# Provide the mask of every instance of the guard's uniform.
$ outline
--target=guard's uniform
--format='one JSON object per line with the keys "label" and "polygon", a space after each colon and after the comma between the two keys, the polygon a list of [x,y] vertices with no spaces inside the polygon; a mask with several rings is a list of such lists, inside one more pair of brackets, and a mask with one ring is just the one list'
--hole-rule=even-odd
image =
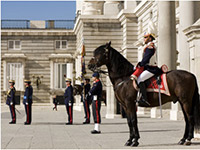
{"label": "guard's uniform", "polygon": [[144,81],[149,78],[151,77],[148,77],[145,78],[141,77],[142,78],[139,77],[142,73],[142,72],[146,70],[151,73],[150,76],[153,76],[154,74],[158,74],[162,73],[162,70],[161,69],[157,67],[157,64],[154,56],[155,56],[156,49],[154,44],[153,42],[149,42],[145,47],[144,49],[143,58],[141,62],[139,62],[136,68],[136,71],[132,74],[137,78],[138,78],[138,84],[143,81]]}
{"label": "guard's uniform", "polygon": [[148,79],[157,74],[161,74],[162,72],[162,70],[161,69],[157,67],[156,56],[156,51],[155,44],[151,41],[155,40],[156,34],[156,28],[153,22],[151,20],[148,25],[148,32],[145,33],[144,38],[145,38],[144,41],[146,44],[145,48],[144,49],[143,58],[141,62],[140,61],[136,67],[136,71],[131,75],[131,78],[133,78],[137,79],[137,82],[140,89],[141,94],[142,92],[142,97],[138,102],[139,106],[150,106],[150,104],[148,103],[146,91],[146,86],[144,81]]}
{"label": "guard's uniform", "polygon": [[102,84],[100,80],[97,80],[93,85],[93,86],[89,93],[90,93],[92,100],[92,109],[93,113],[94,123],[96,123],[100,124],[101,122],[100,110],[101,108],[101,102],[102,88]]}
{"label": "guard's uniform", "polygon": [[31,85],[28,86],[27,85],[25,90],[23,103],[25,106],[26,117],[26,121],[25,124],[31,124],[32,118],[32,101],[33,89]]}
{"label": "guard's uniform", "polygon": [[68,116],[68,123],[71,124],[73,123],[73,105],[74,101],[73,92],[73,88],[71,85],[67,87],[65,91],[64,96],[65,100],[64,101],[66,108]]}
{"label": "guard's uniform", "polygon": [[90,106],[91,102],[89,101],[91,101],[89,96],[88,95],[88,94],[90,90],[91,86],[89,83],[85,85],[84,88],[85,99],[83,100],[84,108],[85,116],[86,120],[85,123],[90,123]]}
{"label": "guard's uniform", "polygon": [[6,104],[9,106],[12,120],[10,123],[10,124],[15,123],[16,123],[16,119],[15,104],[16,104],[15,97],[15,91],[16,93],[15,87],[13,87],[9,89],[7,93],[7,97]]}

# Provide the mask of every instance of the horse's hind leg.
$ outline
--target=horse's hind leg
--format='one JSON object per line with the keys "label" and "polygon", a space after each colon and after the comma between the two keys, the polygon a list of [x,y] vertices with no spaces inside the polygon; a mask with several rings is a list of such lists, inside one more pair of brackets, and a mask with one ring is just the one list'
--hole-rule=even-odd
{"label": "horse's hind leg", "polygon": [[180,103],[183,113],[185,121],[185,130],[183,138],[178,142],[179,145],[183,145],[184,144],[186,139],[187,139],[189,131],[189,126],[188,119],[182,104]]}
{"label": "horse's hind leg", "polygon": [[185,128],[185,132],[183,137],[179,142],[178,144],[183,145],[183,144],[185,145],[189,145],[191,144],[191,140],[194,136],[193,137],[194,131],[194,121],[193,117],[190,112],[191,112],[191,110],[189,106],[190,105],[182,104],[180,102],[181,106],[184,116],[186,125]]}

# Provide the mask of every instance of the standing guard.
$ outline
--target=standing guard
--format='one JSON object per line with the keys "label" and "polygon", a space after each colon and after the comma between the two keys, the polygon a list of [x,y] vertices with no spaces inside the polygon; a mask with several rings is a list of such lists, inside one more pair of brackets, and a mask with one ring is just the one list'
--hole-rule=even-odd
{"label": "standing guard", "polygon": [[102,88],[102,84],[99,78],[99,73],[94,73],[92,77],[94,78],[92,78],[94,82],[93,81],[93,86],[89,93],[89,97],[90,95],[92,99],[92,108],[94,121],[95,125],[94,130],[91,131],[92,134],[99,134],[101,133],[100,128],[101,118],[100,114],[101,104]]}
{"label": "standing guard", "polygon": [[9,80],[10,89],[9,89],[7,93],[7,97],[6,104],[9,105],[11,115],[12,121],[8,123],[11,124],[16,124],[16,118],[15,105],[16,101],[15,103],[15,93],[16,91],[14,85],[15,85],[15,81],[13,80]]}
{"label": "standing guard", "polygon": [[88,95],[89,92],[91,87],[90,82],[90,81],[89,77],[85,77],[84,93],[83,101],[85,116],[86,120],[82,123],[85,124],[89,124],[90,122],[90,107],[91,101],[89,96]]}
{"label": "standing guard", "polygon": [[64,103],[65,103],[68,116],[68,123],[66,123],[66,125],[70,125],[73,124],[73,105],[74,101],[73,92],[73,88],[71,84],[71,80],[70,78],[66,78],[66,89],[64,95],[64,99],[65,97]]}
{"label": "standing guard", "polygon": [[25,106],[26,118],[26,122],[24,122],[24,125],[30,125],[32,120],[32,99],[33,89],[31,85],[31,81],[29,80],[24,80],[24,82],[26,89],[25,87],[24,99],[23,103]]}

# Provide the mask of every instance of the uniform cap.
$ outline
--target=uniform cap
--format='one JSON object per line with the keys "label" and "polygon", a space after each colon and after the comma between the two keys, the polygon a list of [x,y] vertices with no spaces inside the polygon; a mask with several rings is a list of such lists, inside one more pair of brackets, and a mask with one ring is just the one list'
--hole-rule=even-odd
{"label": "uniform cap", "polygon": [[15,83],[15,80],[9,80],[9,83]]}
{"label": "uniform cap", "polygon": [[71,79],[70,78],[66,78],[65,81],[67,82],[71,82]]}
{"label": "uniform cap", "polygon": [[98,72],[94,72],[96,73],[93,73],[92,77],[99,77],[99,73]]}
{"label": "uniform cap", "polygon": [[31,80],[27,79],[25,79],[24,82],[27,83],[31,83]]}
{"label": "uniform cap", "polygon": [[144,37],[151,35],[154,39],[156,38],[157,34],[157,30],[155,25],[152,21],[151,19],[148,24],[148,27],[147,32],[144,33]]}
{"label": "uniform cap", "polygon": [[91,79],[87,76],[85,76],[85,80],[89,80]]}

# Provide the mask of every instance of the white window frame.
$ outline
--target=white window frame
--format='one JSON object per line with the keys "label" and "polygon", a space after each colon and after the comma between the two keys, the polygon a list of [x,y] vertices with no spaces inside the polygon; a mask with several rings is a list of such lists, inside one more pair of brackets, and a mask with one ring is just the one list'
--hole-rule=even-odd
{"label": "white window frame", "polygon": [[[67,86],[62,87],[63,81],[65,83],[64,77],[61,75],[63,74],[62,65],[66,65],[66,71],[65,75],[67,76],[67,63],[54,63],[54,70],[53,74],[54,72],[53,78],[54,76],[54,84],[53,82],[54,89],[65,89],[66,87]],[[61,82],[57,85],[59,86],[55,85],[57,84],[57,79],[56,81],[58,74],[58,70],[59,72],[58,67],[59,65],[60,67],[60,79],[64,79],[59,81]]]}
{"label": "white window frame", "polygon": [[[55,43],[55,49],[60,50],[64,50],[68,49],[68,41],[67,40],[56,40]],[[66,48],[63,48],[62,43],[64,41],[66,42]],[[60,42],[60,47],[58,48],[56,47],[56,43],[59,42]]]}
{"label": "white window frame", "polygon": [[[21,50],[21,41],[19,40],[8,40],[8,50]],[[16,48],[16,43],[15,45],[16,41],[19,41],[20,42],[19,47],[20,48]],[[13,48],[9,48],[10,46],[9,45],[10,41],[13,41]]]}
{"label": "white window frame", "polygon": [[[10,88],[9,87],[9,83],[8,82],[10,79],[15,80],[15,84],[16,90],[21,91],[23,90],[23,64],[21,63],[15,62],[17,63],[11,62],[13,63],[9,62],[7,63],[6,64],[6,69],[7,67],[6,72],[6,89]],[[11,66],[14,66],[15,69],[11,68]]]}

